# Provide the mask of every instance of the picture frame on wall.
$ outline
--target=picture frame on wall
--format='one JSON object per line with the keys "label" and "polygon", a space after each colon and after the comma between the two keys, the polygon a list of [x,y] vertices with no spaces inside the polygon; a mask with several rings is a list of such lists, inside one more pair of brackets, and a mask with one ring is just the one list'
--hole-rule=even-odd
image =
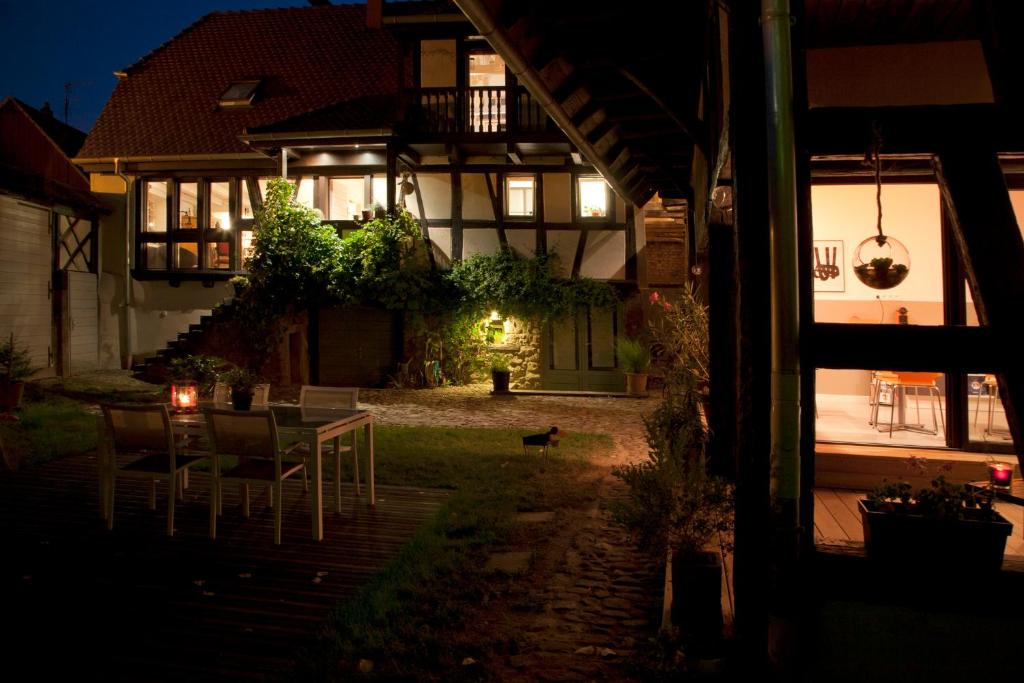
{"label": "picture frame on wall", "polygon": [[813,240],[812,266],[815,292],[845,292],[845,273],[844,244],[842,240]]}

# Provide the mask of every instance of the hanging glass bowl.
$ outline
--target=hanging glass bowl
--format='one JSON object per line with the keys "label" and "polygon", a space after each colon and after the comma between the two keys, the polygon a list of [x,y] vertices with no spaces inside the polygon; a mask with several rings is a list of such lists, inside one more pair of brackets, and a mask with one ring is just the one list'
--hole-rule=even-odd
{"label": "hanging glass bowl", "polygon": [[853,270],[858,279],[869,287],[882,290],[893,288],[904,281],[910,270],[910,259],[908,250],[901,242],[891,236],[877,235],[863,240],[857,247],[853,256]]}

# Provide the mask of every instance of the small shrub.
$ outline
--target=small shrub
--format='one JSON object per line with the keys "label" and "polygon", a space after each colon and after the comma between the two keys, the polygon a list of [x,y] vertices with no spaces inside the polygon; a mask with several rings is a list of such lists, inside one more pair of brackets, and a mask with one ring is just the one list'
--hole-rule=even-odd
{"label": "small shrub", "polygon": [[648,347],[638,339],[623,338],[618,341],[616,347],[617,356],[619,364],[622,370],[627,373],[646,373],[650,364],[650,352]]}

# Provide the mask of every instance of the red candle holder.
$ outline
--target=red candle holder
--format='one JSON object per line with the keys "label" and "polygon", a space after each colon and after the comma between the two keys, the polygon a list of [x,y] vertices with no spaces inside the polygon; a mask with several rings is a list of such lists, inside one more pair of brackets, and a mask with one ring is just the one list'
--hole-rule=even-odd
{"label": "red candle holder", "polygon": [[989,481],[991,486],[1000,489],[1009,489],[1011,485],[1013,472],[1013,465],[1008,463],[994,462],[988,463]]}
{"label": "red candle holder", "polygon": [[198,383],[193,380],[176,380],[171,385],[171,403],[172,407],[176,412],[183,413],[194,413],[198,408]]}

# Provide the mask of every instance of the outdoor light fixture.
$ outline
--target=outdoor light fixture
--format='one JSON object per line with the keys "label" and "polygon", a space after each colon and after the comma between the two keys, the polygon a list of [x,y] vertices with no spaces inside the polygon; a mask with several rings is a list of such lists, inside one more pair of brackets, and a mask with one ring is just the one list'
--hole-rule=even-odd
{"label": "outdoor light fixture", "polygon": [[174,410],[180,413],[191,413],[196,411],[198,407],[198,383],[193,380],[175,380],[171,385],[171,403]]}
{"label": "outdoor light fixture", "polygon": [[908,250],[901,242],[883,233],[882,222],[880,153],[881,143],[881,135],[877,123],[874,128],[874,139],[872,152],[875,175],[877,211],[877,235],[865,239],[856,247],[853,257],[853,270],[858,279],[867,286],[876,289],[890,289],[902,283],[909,273],[910,259]]}
{"label": "outdoor light fixture", "polygon": [[996,489],[1007,490],[1011,487],[1013,469],[1013,465],[1007,463],[997,462],[990,462],[988,465],[989,478],[990,486]]}

